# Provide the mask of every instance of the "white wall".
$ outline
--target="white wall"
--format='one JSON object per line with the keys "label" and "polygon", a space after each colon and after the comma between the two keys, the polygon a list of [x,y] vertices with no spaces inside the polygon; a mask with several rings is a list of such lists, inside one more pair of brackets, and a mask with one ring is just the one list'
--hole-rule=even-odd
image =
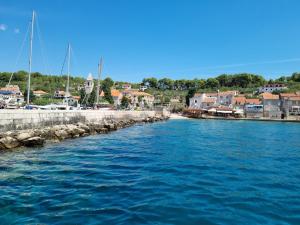
{"label": "white wall", "polygon": [[61,124],[68,124],[80,122],[99,122],[106,118],[111,118],[115,120],[130,119],[141,120],[145,118],[154,116],[158,113],[154,111],[125,111],[85,110],[77,110],[79,111],[71,110],[69,111],[63,110],[5,110],[0,110],[0,132],[17,129],[25,129],[36,128],[54,125]]}

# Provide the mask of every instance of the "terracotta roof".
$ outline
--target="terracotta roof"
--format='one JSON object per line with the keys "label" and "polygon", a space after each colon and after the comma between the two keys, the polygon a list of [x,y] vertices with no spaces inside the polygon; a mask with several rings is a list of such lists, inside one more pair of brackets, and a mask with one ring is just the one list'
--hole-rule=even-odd
{"label": "terracotta roof", "polygon": [[153,96],[150,94],[145,92],[133,90],[125,90],[127,91],[123,91],[123,93],[128,94],[134,95],[137,96]]}
{"label": "terracotta roof", "polygon": [[207,96],[217,97],[218,93],[214,92],[216,93],[205,93],[206,97]]}
{"label": "terracotta roof", "polygon": [[203,93],[195,93],[194,96],[195,97],[201,96]]}
{"label": "terracotta roof", "polygon": [[300,101],[300,96],[292,96],[294,97],[289,97],[289,100],[296,101]]}
{"label": "terracotta roof", "polygon": [[284,97],[283,98],[287,97],[291,97],[300,96],[300,94],[296,93],[280,93],[280,97]]}
{"label": "terracotta roof", "polygon": [[246,104],[253,104],[254,105],[261,104],[261,100],[257,98],[252,98],[254,99],[246,99]]}
{"label": "terracotta roof", "polygon": [[202,102],[205,103],[215,103],[216,102],[216,98],[207,97],[205,98],[204,98]]}
{"label": "terracotta roof", "polygon": [[119,90],[113,89],[111,91],[111,96],[114,97],[119,97],[120,95],[121,94]]}
{"label": "terracotta roof", "polygon": [[267,92],[262,94],[263,99],[270,100],[275,100],[279,99],[279,95],[275,95]]}
{"label": "terracotta roof", "polygon": [[73,99],[79,100],[80,98],[80,96],[72,96],[72,98],[75,98]]}
{"label": "terracotta roof", "polygon": [[234,104],[244,105],[246,102],[246,98],[243,96],[236,96],[238,97],[234,97]]}
{"label": "terracotta roof", "polygon": [[59,91],[61,90],[54,92],[62,95],[66,94],[65,93],[65,91]]}
{"label": "terracotta roof", "polygon": [[17,85],[8,85],[5,87],[0,88],[1,91],[16,91],[14,92],[19,91],[20,91],[19,86]]}
{"label": "terracotta roof", "polygon": [[233,91],[235,90],[231,91],[219,92],[219,95],[223,95],[221,96],[228,95],[236,95],[237,91]]}
{"label": "terracotta roof", "polygon": [[217,92],[208,93],[204,93],[208,96],[210,96],[217,97],[218,95],[221,96],[232,95],[234,96],[239,92],[234,90],[232,91],[226,91],[217,93]]}
{"label": "terracotta roof", "polygon": [[37,90],[32,92],[35,94],[48,94],[48,93],[42,90]]}

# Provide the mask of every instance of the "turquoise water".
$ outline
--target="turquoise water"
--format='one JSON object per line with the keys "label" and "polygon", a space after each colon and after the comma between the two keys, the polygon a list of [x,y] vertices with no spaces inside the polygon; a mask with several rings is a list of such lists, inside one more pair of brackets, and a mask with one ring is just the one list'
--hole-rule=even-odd
{"label": "turquoise water", "polygon": [[7,152],[0,154],[0,224],[300,224],[300,124],[244,121],[186,120],[174,120],[166,122],[135,126],[105,135],[99,135],[66,141],[37,149],[30,149]]}

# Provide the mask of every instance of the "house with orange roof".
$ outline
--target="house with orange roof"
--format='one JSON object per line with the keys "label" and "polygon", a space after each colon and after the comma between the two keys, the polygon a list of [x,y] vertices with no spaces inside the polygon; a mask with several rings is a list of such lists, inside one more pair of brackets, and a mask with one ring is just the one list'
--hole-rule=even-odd
{"label": "house with orange roof", "polygon": [[264,117],[273,118],[278,118],[278,119],[282,117],[282,112],[280,106],[281,105],[280,102],[279,95],[272,94],[268,92],[264,92],[266,93],[261,94],[262,98],[264,113]]}
{"label": "house with orange roof", "polygon": [[5,87],[1,87],[0,90],[0,94],[7,95],[11,95],[22,96],[22,91],[21,93],[20,89],[18,85],[6,85]]}
{"label": "house with orange roof", "polygon": [[154,103],[154,96],[148,93],[136,90],[124,90],[122,93],[123,96],[127,97],[130,101],[131,105],[133,108],[138,107],[144,108],[147,107],[152,107]]}
{"label": "house with orange roof", "polygon": [[37,97],[42,97],[43,95],[47,95],[48,93],[42,90],[36,90],[32,92],[34,93],[33,94]]}
{"label": "house with orange roof", "polygon": [[[123,95],[119,90],[115,89],[111,89],[111,95],[113,99],[114,103],[115,108],[116,107],[120,105],[121,104],[121,100],[123,96]],[[106,94],[102,91],[104,90],[102,90],[99,96],[102,97],[106,96],[104,95]]]}

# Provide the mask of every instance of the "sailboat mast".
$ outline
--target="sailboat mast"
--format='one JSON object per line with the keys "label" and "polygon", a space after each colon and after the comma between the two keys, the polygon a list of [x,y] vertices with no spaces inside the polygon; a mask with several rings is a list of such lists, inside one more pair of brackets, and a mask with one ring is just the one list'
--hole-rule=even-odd
{"label": "sailboat mast", "polygon": [[34,24],[35,15],[35,11],[33,11],[32,14],[31,28],[30,43],[29,61],[29,72],[28,76],[27,93],[27,103],[29,106],[30,100],[30,87],[31,81],[32,59],[32,52],[33,40]]}
{"label": "sailboat mast", "polygon": [[96,101],[97,105],[99,104],[100,84],[101,75],[102,69],[102,56],[98,65],[98,75],[97,88]]}
{"label": "sailboat mast", "polygon": [[69,84],[70,70],[70,61],[71,53],[70,55],[71,51],[71,47],[69,42],[68,47],[68,63],[67,78],[67,82],[66,91],[66,95],[68,95],[67,98],[69,95]]}

